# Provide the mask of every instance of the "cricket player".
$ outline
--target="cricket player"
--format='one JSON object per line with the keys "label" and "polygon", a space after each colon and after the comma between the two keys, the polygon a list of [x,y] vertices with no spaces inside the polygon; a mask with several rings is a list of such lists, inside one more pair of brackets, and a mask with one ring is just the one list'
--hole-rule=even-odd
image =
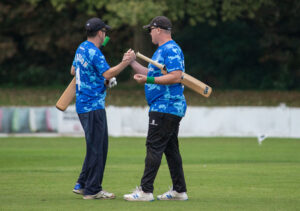
{"label": "cricket player", "polygon": [[165,75],[162,74],[160,69],[150,63],[147,68],[135,61],[135,55],[131,54],[132,58],[131,66],[135,71],[134,79],[139,83],[145,84],[145,93],[147,101],[150,107],[149,114],[149,125],[146,143],[147,150],[144,173],[139,187],[132,193],[124,195],[124,199],[130,201],[154,201],[153,192],[154,189],[153,184],[161,163],[163,153],[165,154],[168,164],[172,180],[173,186],[170,190],[156,197],[159,200],[187,200],[188,198],[181,157],[179,150],[178,139],[179,124],[186,111],[186,101],[183,93],[184,87],[180,84],[182,74],[185,70],[184,61],[184,57],[181,49],[175,41],[173,41],[171,35],[172,25],[169,19],[164,16],[157,16],[147,25],[143,27],[149,31],[153,44],[158,45],[158,48],[151,59],[165,65],[168,73]]}
{"label": "cricket player", "polygon": [[99,47],[103,43],[106,33],[111,27],[107,25],[99,18],[91,18],[86,23],[85,27],[87,35],[87,40],[80,44],[76,52],[74,60],[71,69],[71,74],[76,75],[76,110],[85,133],[86,145],[86,154],[81,173],[73,190],[73,193],[82,194],[84,199],[111,199],[115,198],[115,194],[102,190],[102,183],[106,161],[108,148],[108,135],[107,122],[105,108],[106,87],[104,84],[105,80],[109,80],[120,73],[123,69],[129,65],[130,61],[123,58],[123,60],[118,65],[111,67],[107,64],[106,60]]}

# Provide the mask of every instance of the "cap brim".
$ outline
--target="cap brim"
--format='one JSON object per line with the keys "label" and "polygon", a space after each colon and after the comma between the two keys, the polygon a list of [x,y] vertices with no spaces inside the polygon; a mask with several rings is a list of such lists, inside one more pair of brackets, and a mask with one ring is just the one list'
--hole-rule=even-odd
{"label": "cap brim", "polygon": [[108,31],[109,30],[112,28],[108,25],[105,25],[105,27]]}
{"label": "cap brim", "polygon": [[143,29],[148,29],[152,26],[149,24],[144,26],[143,25]]}

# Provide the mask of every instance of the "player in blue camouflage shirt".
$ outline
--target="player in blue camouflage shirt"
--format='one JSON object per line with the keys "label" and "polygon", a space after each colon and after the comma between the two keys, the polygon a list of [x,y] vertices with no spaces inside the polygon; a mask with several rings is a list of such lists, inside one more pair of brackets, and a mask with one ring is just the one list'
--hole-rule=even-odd
{"label": "player in blue camouflage shirt", "polygon": [[153,201],[153,184],[160,165],[163,153],[165,154],[168,164],[172,180],[173,186],[169,191],[161,195],[157,196],[157,200],[186,200],[188,199],[181,157],[179,150],[178,139],[179,124],[186,111],[186,101],[183,94],[184,88],[180,82],[182,74],[185,70],[184,57],[181,49],[176,42],[172,40],[171,33],[172,24],[169,19],[164,16],[158,16],[152,20],[149,25],[143,27],[149,30],[153,43],[159,46],[151,59],[166,66],[167,75],[162,74],[160,69],[150,63],[147,68],[135,61],[135,55],[130,56],[132,60],[131,66],[135,71],[134,79],[139,83],[145,84],[145,93],[148,104],[150,106],[149,113],[149,128],[146,142],[147,152],[145,162],[144,174],[141,180],[140,186],[133,193],[124,195],[124,199],[130,201]]}
{"label": "player in blue camouflage shirt", "polygon": [[[82,194],[84,199],[116,198],[114,194],[103,190],[102,185],[103,176],[106,162],[108,147],[108,133],[105,107],[106,87],[104,83],[120,73],[123,69],[129,65],[130,60],[126,60],[124,55],[122,62],[112,68],[108,65],[104,56],[99,48],[104,40],[106,32],[110,27],[104,23],[100,18],[92,18],[87,21],[85,26],[87,34],[87,40],[80,44],[76,52],[74,60],[71,69],[71,74],[76,76],[76,110],[85,133],[86,145],[86,154],[81,173],[73,190],[73,193]],[[130,52],[126,54],[130,56]]]}

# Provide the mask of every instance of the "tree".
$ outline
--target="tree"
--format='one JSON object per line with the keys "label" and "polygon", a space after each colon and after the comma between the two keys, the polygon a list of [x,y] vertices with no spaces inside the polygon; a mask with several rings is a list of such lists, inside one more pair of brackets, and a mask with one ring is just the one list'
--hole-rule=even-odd
{"label": "tree", "polygon": [[[114,64],[119,60],[126,48],[132,47],[151,57],[154,48],[148,36],[142,28],[142,26],[149,23],[152,18],[158,15],[166,15],[172,20],[175,34],[182,36],[187,32],[182,29],[188,26],[193,28],[209,26],[208,30],[214,35],[214,29],[222,34],[222,27],[233,30],[236,23],[241,24],[236,28],[243,29],[256,29],[258,33],[254,36],[253,43],[257,40],[263,51],[262,55],[258,55],[254,45],[249,51],[256,52],[259,59],[257,59],[265,70],[259,74],[264,75],[263,81],[260,87],[265,88],[275,87],[284,89],[299,87],[299,56],[300,52],[299,41],[299,2],[295,0],[280,1],[270,0],[155,0],[85,0],[81,1],[69,0],[26,0],[21,2],[4,0],[0,4],[0,83],[14,82],[19,82],[31,84],[41,84],[62,83],[68,81],[70,77],[65,73],[72,61],[76,48],[85,38],[83,25],[87,19],[94,16],[99,16],[114,28],[110,33],[112,45],[104,49],[110,64]],[[214,69],[211,67],[203,70],[202,76],[209,78],[221,76],[219,68]],[[241,68],[240,63],[231,63],[237,69]],[[212,57],[207,57],[207,63],[213,63]],[[246,43],[247,38],[246,34],[240,41]],[[230,37],[226,37],[227,42],[235,42]],[[192,34],[189,39],[200,39]],[[221,52],[213,52],[215,57],[218,61],[217,54]],[[189,40],[185,40],[183,44],[188,45]],[[195,61],[199,66],[202,62]],[[251,63],[255,63],[254,56]],[[223,87],[224,82],[218,84]],[[232,36],[228,32],[226,36]],[[129,76],[124,76],[125,80]]]}

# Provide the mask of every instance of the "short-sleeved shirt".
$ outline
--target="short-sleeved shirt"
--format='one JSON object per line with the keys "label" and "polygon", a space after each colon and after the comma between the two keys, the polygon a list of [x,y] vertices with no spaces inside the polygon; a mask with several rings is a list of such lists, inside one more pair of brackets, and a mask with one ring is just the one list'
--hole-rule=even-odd
{"label": "short-sleeved shirt", "polygon": [[[171,114],[176,115],[182,117],[185,115],[187,105],[183,92],[185,87],[180,83],[170,85],[150,84],[145,83],[145,91],[146,99],[150,108],[149,112],[153,111]],[[181,49],[175,41],[171,40],[158,47],[152,58],[152,60],[156,61],[161,64],[165,65],[168,73],[178,70],[185,72],[184,57]],[[160,69],[150,63],[148,66],[148,77],[158,77],[163,75]]]}
{"label": "short-sleeved shirt", "polygon": [[75,57],[72,64],[75,68],[76,78],[76,109],[77,113],[86,113],[91,111],[105,108],[106,87],[104,84],[105,79],[102,74],[110,68],[110,67],[107,63],[105,58],[100,49],[96,47],[91,41],[86,41],[81,43],[76,51]]}

